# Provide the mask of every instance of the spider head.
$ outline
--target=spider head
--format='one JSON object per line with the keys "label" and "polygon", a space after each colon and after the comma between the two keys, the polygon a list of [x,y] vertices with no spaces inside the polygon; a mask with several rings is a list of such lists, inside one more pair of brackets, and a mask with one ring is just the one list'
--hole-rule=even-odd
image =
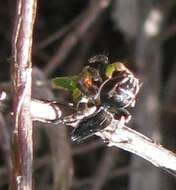
{"label": "spider head", "polygon": [[78,86],[80,90],[81,90],[83,94],[90,98],[96,95],[100,86],[102,83],[102,79],[98,71],[94,68],[88,66],[86,67],[85,67],[83,71],[80,74],[80,78],[78,82]]}

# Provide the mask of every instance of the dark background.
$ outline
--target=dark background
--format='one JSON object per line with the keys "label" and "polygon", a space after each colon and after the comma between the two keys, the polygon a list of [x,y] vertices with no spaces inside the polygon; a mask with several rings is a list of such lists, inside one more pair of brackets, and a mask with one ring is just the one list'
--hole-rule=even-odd
{"label": "dark background", "polygon": [[[165,1],[159,0],[116,0],[112,1],[108,0],[91,0],[87,1],[83,0],[43,0],[38,1],[37,16],[34,30],[33,53],[33,64],[34,70],[33,81],[34,85],[33,90],[33,97],[51,100],[56,100],[62,102],[67,101],[67,94],[57,92],[52,90],[50,83],[51,78],[58,76],[73,75],[79,73],[87,63],[88,58],[93,55],[102,53],[108,55],[111,62],[116,61],[124,62],[135,74],[143,83],[129,126],[152,138],[174,152],[176,149],[176,94],[176,51],[176,1],[172,0]],[[70,133],[70,129],[58,128],[54,128],[50,125],[35,123],[34,134],[34,182],[36,189],[52,189],[111,190],[119,189],[122,190],[171,190],[176,188],[176,183],[173,177],[148,163],[144,160],[122,150],[114,148],[107,148],[98,137],[93,137],[80,144],[71,143],[69,137]],[[11,0],[0,0],[0,88],[10,89],[11,42],[14,19],[16,2]],[[2,110],[0,117],[0,189],[8,189],[8,166],[10,137],[12,126],[9,120],[9,107],[6,111]],[[38,88],[37,84],[37,80],[42,80],[43,86]],[[151,30],[154,26],[155,31]],[[102,6],[107,3],[106,7]]]}

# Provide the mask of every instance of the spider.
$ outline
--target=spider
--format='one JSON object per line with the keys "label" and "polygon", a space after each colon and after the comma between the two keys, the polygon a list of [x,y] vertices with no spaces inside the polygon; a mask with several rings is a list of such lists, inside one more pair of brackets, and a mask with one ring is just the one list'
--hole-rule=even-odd
{"label": "spider", "polygon": [[[138,93],[141,85],[138,79],[134,76],[132,72],[127,69],[123,64],[118,62],[110,64],[107,56],[103,55],[97,55],[89,58],[89,65],[83,71],[78,86],[79,84],[80,89],[84,95],[84,97],[78,104],[78,111],[81,117],[78,117],[73,120],[76,124],[76,128],[73,130],[71,138],[74,141],[80,142],[84,140],[98,132],[104,130],[109,126],[111,126],[113,120],[119,121],[124,118],[125,123],[129,122],[131,116],[127,108],[134,107],[136,100],[136,96]],[[90,114],[87,112],[88,108],[94,108],[93,111],[90,111]]]}

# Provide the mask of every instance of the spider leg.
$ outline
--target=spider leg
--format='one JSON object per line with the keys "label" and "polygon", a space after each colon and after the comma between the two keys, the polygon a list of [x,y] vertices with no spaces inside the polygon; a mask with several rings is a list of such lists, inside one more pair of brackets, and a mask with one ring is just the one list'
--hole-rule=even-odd
{"label": "spider leg", "polygon": [[116,111],[115,116],[114,118],[118,120],[120,120],[123,116],[125,120],[125,123],[128,123],[130,121],[131,117],[131,115],[127,109],[122,108],[118,108]]}

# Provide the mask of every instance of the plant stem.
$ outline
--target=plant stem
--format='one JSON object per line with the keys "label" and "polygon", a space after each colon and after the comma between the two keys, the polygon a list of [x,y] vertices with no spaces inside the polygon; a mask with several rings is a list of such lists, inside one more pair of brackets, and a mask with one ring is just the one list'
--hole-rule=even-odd
{"label": "plant stem", "polygon": [[16,16],[12,41],[12,48],[13,64],[12,79],[14,91],[13,107],[15,127],[13,132],[12,149],[12,165],[11,186],[10,188],[14,190],[18,189],[22,190],[32,190],[32,173],[33,151],[32,128],[32,120],[30,111],[31,97],[31,83],[32,79],[31,74],[32,70],[31,53],[32,42],[33,26],[35,18],[37,0],[18,0],[17,3]]}

